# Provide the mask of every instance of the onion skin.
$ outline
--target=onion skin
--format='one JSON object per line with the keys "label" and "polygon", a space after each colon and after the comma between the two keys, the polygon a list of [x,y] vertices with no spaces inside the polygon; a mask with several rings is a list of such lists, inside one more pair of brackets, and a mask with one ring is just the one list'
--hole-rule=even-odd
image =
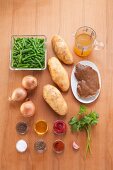
{"label": "onion skin", "polygon": [[20,110],[21,114],[25,117],[30,117],[34,115],[35,113],[35,106],[33,102],[31,101],[27,101],[25,102],[21,105]]}
{"label": "onion skin", "polygon": [[27,89],[28,90],[32,90],[36,88],[38,84],[37,80],[34,76],[30,75],[26,76],[22,79],[22,84],[23,88]]}
{"label": "onion skin", "polygon": [[11,97],[9,97],[9,101],[20,102],[18,101],[23,101],[27,96],[27,92],[24,88],[20,87],[15,89],[14,90]]}

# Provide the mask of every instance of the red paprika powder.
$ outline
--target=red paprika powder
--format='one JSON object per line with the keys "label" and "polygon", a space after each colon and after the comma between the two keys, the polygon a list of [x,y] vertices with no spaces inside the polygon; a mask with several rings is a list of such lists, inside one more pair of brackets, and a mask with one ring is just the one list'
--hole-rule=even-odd
{"label": "red paprika powder", "polygon": [[53,150],[57,153],[62,153],[64,151],[65,145],[63,141],[61,140],[56,140],[53,144]]}

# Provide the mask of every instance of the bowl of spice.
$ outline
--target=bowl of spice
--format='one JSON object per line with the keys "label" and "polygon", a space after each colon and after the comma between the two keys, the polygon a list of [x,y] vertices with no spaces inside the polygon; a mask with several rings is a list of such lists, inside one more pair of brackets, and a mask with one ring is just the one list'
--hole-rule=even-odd
{"label": "bowl of spice", "polygon": [[46,48],[47,39],[45,35],[13,35],[11,38],[11,42],[10,59],[10,69],[13,70],[42,70],[46,69],[47,61],[46,63],[47,57],[47,46]]}
{"label": "bowl of spice", "polygon": [[35,132],[39,135],[45,135],[43,134],[47,133],[48,129],[48,126],[46,121],[42,120],[38,120],[34,125],[34,128]]}
{"label": "bowl of spice", "polygon": [[43,140],[39,139],[41,140],[36,141],[34,145],[34,149],[39,153],[43,153],[46,149],[46,144]]}
{"label": "bowl of spice", "polygon": [[53,143],[53,150],[54,152],[59,154],[63,152],[65,148],[65,145],[63,141],[59,139],[57,140]]}
{"label": "bowl of spice", "polygon": [[66,123],[62,120],[58,120],[54,122],[53,129],[54,134],[59,135],[65,134],[67,129]]}
{"label": "bowl of spice", "polygon": [[26,141],[22,139],[20,140],[18,140],[16,144],[16,150],[21,153],[25,152],[26,151],[28,146]]}
{"label": "bowl of spice", "polygon": [[23,122],[18,122],[16,125],[16,129],[17,133],[22,135],[27,133],[28,129],[28,127],[27,123],[22,121]]}

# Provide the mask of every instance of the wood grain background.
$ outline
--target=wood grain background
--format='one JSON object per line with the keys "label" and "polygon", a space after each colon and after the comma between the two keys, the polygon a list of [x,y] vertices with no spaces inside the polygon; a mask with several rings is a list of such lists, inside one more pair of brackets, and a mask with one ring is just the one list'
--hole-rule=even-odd
{"label": "wood grain background", "polygon": [[[113,70],[113,0],[23,0],[0,0],[0,95],[0,166],[0,170],[67,170],[75,170],[113,170],[113,130],[112,132],[113,124]],[[76,56],[73,52],[74,39],[73,34],[77,28],[84,25],[91,26],[97,33],[97,39],[104,41],[105,47],[103,51],[94,51],[92,55],[87,58],[97,64],[101,74],[102,80],[102,86],[100,98],[95,103],[88,105],[89,109],[93,109],[100,113],[100,119],[99,123],[92,131],[92,156],[88,156],[86,160],[84,160],[85,145],[86,139],[85,133],[77,134],[72,135],[69,128],[67,134],[62,138],[67,146],[63,155],[55,155],[52,150],[52,143],[57,137],[53,135],[52,130],[53,121],[59,118],[49,107],[44,101],[42,97],[42,91],[43,85],[49,83],[53,84],[50,77],[48,70],[40,72],[32,71],[34,72],[26,71],[9,71],[9,57],[11,34],[43,34],[47,36],[48,40],[48,57],[54,56],[51,46],[50,41],[53,34],[60,34],[67,42],[73,54],[75,63],[83,59]],[[32,99],[36,106],[36,114],[34,118],[27,120],[29,125],[29,132],[24,136],[20,136],[16,134],[15,127],[16,123],[21,120],[24,120],[19,111],[20,104],[9,104],[8,99],[13,89],[21,85],[21,79],[28,74],[36,75],[39,85],[36,91],[32,95]],[[49,129],[48,134],[42,137],[46,141],[48,146],[47,151],[43,154],[37,154],[33,148],[34,142],[39,138],[33,130],[33,123],[38,119],[44,119],[48,121]],[[69,113],[64,119],[67,123],[71,117],[79,110],[79,104],[74,98],[70,89],[68,93],[63,94],[69,106]],[[26,153],[22,154],[17,153],[15,146],[16,140],[23,138],[28,142],[28,149]],[[75,153],[72,149],[72,141],[75,140],[80,146],[80,150]],[[70,77],[73,66],[68,66],[64,65]]]}

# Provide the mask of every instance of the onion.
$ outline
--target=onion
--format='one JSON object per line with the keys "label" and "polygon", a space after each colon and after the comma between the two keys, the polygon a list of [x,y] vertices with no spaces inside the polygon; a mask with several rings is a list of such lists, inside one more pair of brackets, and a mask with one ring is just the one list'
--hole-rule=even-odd
{"label": "onion", "polygon": [[21,105],[20,110],[20,111],[24,117],[30,117],[34,115],[35,113],[35,106],[33,102],[32,101],[29,101],[25,102]]}
{"label": "onion", "polygon": [[30,90],[32,90],[36,88],[38,84],[37,80],[34,76],[30,75],[26,76],[22,79],[22,85],[25,89]]}
{"label": "onion", "polygon": [[9,101],[22,101],[26,98],[27,94],[27,91],[23,88],[19,87],[21,88],[18,88],[14,89],[14,90],[11,97],[9,97]]}

